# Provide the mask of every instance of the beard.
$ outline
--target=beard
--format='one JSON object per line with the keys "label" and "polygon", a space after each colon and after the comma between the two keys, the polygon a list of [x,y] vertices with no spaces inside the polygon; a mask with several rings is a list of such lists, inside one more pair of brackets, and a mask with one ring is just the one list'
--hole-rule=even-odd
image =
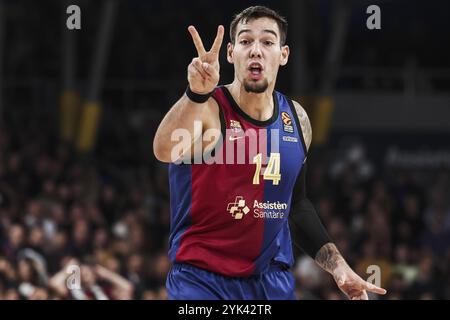
{"label": "beard", "polygon": [[260,82],[259,83],[251,80],[244,80],[243,84],[245,89],[247,93],[262,93],[266,91],[268,87],[268,83],[267,79],[264,79]]}

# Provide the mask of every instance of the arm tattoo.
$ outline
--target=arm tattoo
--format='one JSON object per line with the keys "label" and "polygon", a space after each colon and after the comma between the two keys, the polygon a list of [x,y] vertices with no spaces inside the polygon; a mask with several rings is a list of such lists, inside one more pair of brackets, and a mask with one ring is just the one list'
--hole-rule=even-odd
{"label": "arm tattoo", "polygon": [[325,270],[332,273],[335,268],[341,263],[345,261],[336,246],[332,243],[328,243],[323,245],[316,255],[315,258],[316,263],[320,266]]}
{"label": "arm tattoo", "polygon": [[298,103],[295,101],[293,101],[299,120],[301,127],[303,136],[305,141],[306,147],[308,150],[311,143],[312,137],[312,130],[310,121],[306,112],[302,106]]}

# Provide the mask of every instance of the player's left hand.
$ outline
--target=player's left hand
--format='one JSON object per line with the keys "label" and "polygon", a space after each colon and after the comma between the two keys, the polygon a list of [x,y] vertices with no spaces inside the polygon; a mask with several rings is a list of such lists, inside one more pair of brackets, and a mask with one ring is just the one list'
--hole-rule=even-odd
{"label": "player's left hand", "polygon": [[373,292],[378,294],[385,295],[387,291],[364,280],[353,271],[345,262],[336,267],[332,274],[339,288],[349,299],[356,300],[368,300],[367,291]]}

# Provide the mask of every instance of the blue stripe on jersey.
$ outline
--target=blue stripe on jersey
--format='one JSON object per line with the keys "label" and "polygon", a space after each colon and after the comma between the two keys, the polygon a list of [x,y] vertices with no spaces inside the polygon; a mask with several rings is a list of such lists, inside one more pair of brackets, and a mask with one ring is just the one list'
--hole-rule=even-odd
{"label": "blue stripe on jersey", "polygon": [[169,259],[173,262],[175,261],[177,252],[180,245],[181,239],[184,233],[192,224],[190,212],[192,201],[192,175],[191,166],[183,164],[177,165],[173,164],[169,164],[170,203],[171,219],[169,243]]}
{"label": "blue stripe on jersey", "polygon": [[[305,156],[303,141],[295,123],[294,119],[297,115],[292,113],[287,98],[276,91],[279,107],[279,118],[267,128],[267,161],[271,152],[280,152],[280,169],[281,179],[278,185],[274,185],[271,180],[264,180],[264,201],[286,203],[288,207],[285,211],[285,216],[281,219],[275,219],[265,218],[265,225],[263,241],[260,255],[255,262],[255,274],[262,271],[266,267],[269,260],[273,258],[273,260],[284,263],[290,266],[294,264],[288,217],[290,210],[293,188],[298,175],[300,172]],[[284,125],[281,115],[283,111],[290,115],[294,132],[290,133],[284,130]],[[272,134],[271,129],[278,129],[279,151],[272,147]],[[282,136],[294,137],[298,142],[284,141]]]}

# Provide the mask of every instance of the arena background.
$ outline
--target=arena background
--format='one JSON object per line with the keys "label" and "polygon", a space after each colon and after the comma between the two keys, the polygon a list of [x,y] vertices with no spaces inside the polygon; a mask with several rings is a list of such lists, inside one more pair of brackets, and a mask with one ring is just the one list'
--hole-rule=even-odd
{"label": "arena background", "polygon": [[[207,47],[211,44],[218,24],[224,24],[227,32],[233,14],[251,5],[264,3],[287,17],[289,24],[288,41],[291,51],[289,64],[280,71],[277,89],[302,103],[312,119],[314,138],[309,160],[308,192],[331,235],[351,265],[362,276],[368,278],[367,265],[379,265],[381,270],[381,285],[389,291],[383,299],[450,299],[450,72],[449,19],[450,5],[449,1],[363,0],[229,1],[106,0],[62,1],[0,0],[0,299],[166,299],[165,276],[170,267],[167,257],[169,210],[167,166],[157,161],[152,153],[152,141],[159,121],[187,86],[186,67],[196,53],[186,26],[194,24],[198,29]],[[319,270],[311,259],[296,248],[297,262],[295,269],[299,299],[344,299],[330,276]],[[64,268],[70,264],[81,265],[82,290],[70,294],[65,282],[71,274]],[[66,7],[73,3],[81,7],[81,30],[68,31]],[[381,30],[368,30],[366,8],[373,3],[381,7]],[[226,62],[224,44],[221,51],[221,83],[232,82],[233,68]]]}

